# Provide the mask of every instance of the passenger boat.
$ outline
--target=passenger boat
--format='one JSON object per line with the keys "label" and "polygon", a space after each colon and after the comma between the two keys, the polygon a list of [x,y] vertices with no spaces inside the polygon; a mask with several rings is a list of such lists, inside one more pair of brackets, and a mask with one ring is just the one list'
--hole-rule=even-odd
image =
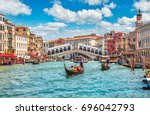
{"label": "passenger boat", "polygon": [[81,71],[76,71],[78,72],[71,70],[67,69],[66,65],[65,64],[64,62],[64,67],[67,74],[69,76],[81,74],[84,72],[84,68],[83,63],[80,62],[80,67],[82,68]]}
{"label": "passenger boat", "polygon": [[110,69],[110,66],[108,64],[106,67],[104,62],[101,66],[101,70],[106,70]]}

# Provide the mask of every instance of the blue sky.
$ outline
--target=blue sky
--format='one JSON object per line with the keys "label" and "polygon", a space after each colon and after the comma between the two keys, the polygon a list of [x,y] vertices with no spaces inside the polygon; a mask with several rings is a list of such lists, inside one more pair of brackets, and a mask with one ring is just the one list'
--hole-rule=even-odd
{"label": "blue sky", "polygon": [[137,10],[137,9],[141,9],[143,13],[143,20],[147,22],[150,18],[150,1],[148,0],[10,0],[0,0],[0,13],[3,13],[7,19],[9,19],[15,23],[16,25],[20,25],[29,27],[30,28],[32,32],[46,39],[54,39],[62,37],[71,37],[75,35],[85,35],[93,33],[95,33],[98,35],[102,35],[112,30],[119,31],[128,32],[134,30],[135,26],[134,23],[136,19],[135,14],[136,16]]}

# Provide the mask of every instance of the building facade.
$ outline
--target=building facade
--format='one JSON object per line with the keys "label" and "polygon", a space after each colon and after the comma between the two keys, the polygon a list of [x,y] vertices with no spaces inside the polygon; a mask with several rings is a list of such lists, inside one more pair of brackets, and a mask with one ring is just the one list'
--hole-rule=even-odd
{"label": "building facade", "polygon": [[49,42],[47,40],[43,40],[43,54],[46,55],[47,55],[48,49],[49,47],[50,49],[49,45]]}
{"label": "building facade", "polygon": [[21,57],[22,58],[26,58],[27,57],[28,45],[27,39],[29,39],[25,36],[19,35],[20,34],[15,34],[15,53],[18,58]]}
{"label": "building facade", "polygon": [[29,28],[22,26],[16,26],[15,29],[16,34],[18,34],[22,36],[26,36],[27,37],[27,41],[28,49],[27,55],[29,55],[29,49],[30,41],[30,37],[31,33]]}
{"label": "building facade", "polygon": [[137,29],[138,44],[138,55],[140,58],[145,57],[150,57],[150,22],[146,24],[145,24]]}
{"label": "building facade", "polygon": [[97,42],[97,46],[100,51],[101,51],[102,55],[106,54],[105,53],[104,48],[105,43],[105,39],[103,35],[102,37],[99,37]]}
{"label": "building facade", "polygon": [[15,50],[14,48],[15,46],[15,25],[10,21],[5,19],[4,15],[0,14],[0,53],[3,54],[14,54]]}
{"label": "building facade", "polygon": [[94,34],[90,35],[80,36],[75,36],[72,38],[60,38],[56,40],[50,40],[49,43],[49,47],[53,47],[62,45],[67,44],[73,44],[73,48],[77,48],[79,43],[80,43],[91,46],[96,47],[98,46],[98,39],[102,38],[102,36],[98,36]]}
{"label": "building facade", "polygon": [[42,56],[44,51],[43,46],[43,38],[41,37],[36,37],[35,41],[36,43],[36,52],[37,56]]}
{"label": "building facade", "polygon": [[0,14],[0,54],[4,54],[4,34],[5,36],[4,27],[5,27],[4,16],[3,14]]}

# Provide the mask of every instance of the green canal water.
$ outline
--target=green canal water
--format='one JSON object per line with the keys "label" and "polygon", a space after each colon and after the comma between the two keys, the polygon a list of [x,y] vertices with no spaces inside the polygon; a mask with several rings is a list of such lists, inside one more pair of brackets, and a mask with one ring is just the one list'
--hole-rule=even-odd
{"label": "green canal water", "polygon": [[[93,62],[95,61],[84,64],[85,68],[85,72],[83,74],[75,76],[71,78],[67,78],[65,73],[64,68],[63,62],[52,62],[42,63],[38,65],[27,64],[23,65],[4,66],[0,66],[0,97],[10,98],[11,96],[12,98],[19,97],[26,97],[31,98],[29,97],[48,98],[69,98],[73,97],[74,98],[78,98],[82,97],[86,98],[90,97],[95,98],[149,98],[150,96],[150,90],[148,91],[143,90],[142,87],[146,85],[142,82],[144,73],[141,69],[137,69],[134,71],[132,71],[128,68],[115,64],[111,64],[111,69],[107,71],[101,71],[99,65],[100,67],[100,62]],[[75,64],[71,62],[65,62],[68,67]]]}

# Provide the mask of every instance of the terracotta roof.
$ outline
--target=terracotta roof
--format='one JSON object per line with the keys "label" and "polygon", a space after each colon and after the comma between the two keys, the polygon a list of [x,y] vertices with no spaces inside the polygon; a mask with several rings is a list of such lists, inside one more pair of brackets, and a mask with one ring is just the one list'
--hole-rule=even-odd
{"label": "terracotta roof", "polygon": [[14,28],[21,29],[29,29],[27,27],[21,26],[17,26]]}

